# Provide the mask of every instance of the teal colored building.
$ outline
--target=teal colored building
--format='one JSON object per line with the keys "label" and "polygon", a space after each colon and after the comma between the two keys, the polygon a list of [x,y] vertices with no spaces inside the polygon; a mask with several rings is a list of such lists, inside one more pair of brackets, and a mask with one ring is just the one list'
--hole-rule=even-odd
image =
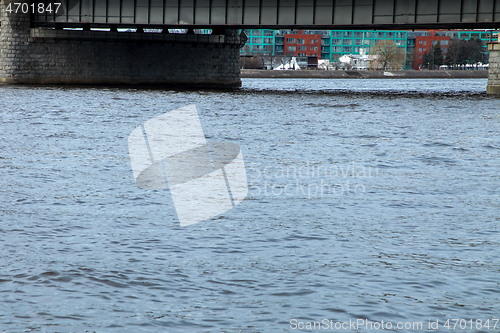
{"label": "teal colored building", "polygon": [[343,30],[334,30],[330,32],[329,46],[326,39],[325,41],[324,49],[322,45],[322,58],[327,59],[331,61],[335,61],[344,55],[354,54],[352,55],[360,54],[360,49],[366,49],[368,54],[370,54],[370,48],[376,45],[378,41],[388,40],[393,42],[400,47],[404,48],[405,54],[407,53],[408,37],[408,31],[365,31]]}
{"label": "teal colored building", "polygon": [[276,54],[275,47],[276,49],[275,39],[275,30],[263,29],[255,29],[251,30],[244,30],[248,38],[247,42],[241,50],[241,54],[244,55],[261,54],[274,55]]}
{"label": "teal colored building", "polygon": [[[368,30],[364,31],[352,30],[332,30],[328,31],[322,30],[303,30],[303,34],[308,34],[321,35],[321,59],[325,60],[336,61],[344,55],[359,55],[361,49],[365,49],[366,53],[369,54],[371,49],[378,41],[387,40],[392,41],[401,48],[403,48],[406,59],[404,69],[412,69],[416,57],[415,48],[415,39],[419,36],[431,36],[431,31],[422,30],[412,31],[378,31]],[[280,56],[285,54],[284,47],[284,39],[289,35],[298,34],[299,30],[269,30],[257,29],[255,30],[244,30],[248,37],[247,43],[241,50],[241,54],[247,56],[259,54],[263,54]],[[497,35],[491,31],[465,30],[434,30],[436,36],[449,36],[451,40],[458,39],[480,39],[485,42],[491,39],[497,39]]]}
{"label": "teal colored building", "polygon": [[[366,49],[368,54],[371,47],[375,45],[379,40],[392,40],[407,52],[408,36],[408,31],[365,31],[343,30],[322,31],[310,30],[304,30],[304,33],[309,34],[321,35],[321,59],[335,61],[346,54],[360,54],[360,48]],[[283,55],[284,36],[287,35],[297,33],[297,31],[283,30],[269,30],[257,29],[255,30],[244,30],[248,37],[247,43],[241,50],[242,55],[266,54],[279,55]]]}
{"label": "teal colored building", "polygon": [[[491,38],[493,41],[497,41],[498,36],[495,31],[489,30],[485,31],[473,30],[454,30],[450,31],[440,30],[434,30],[436,36],[449,36],[452,40],[457,39],[469,40],[470,39],[481,40],[484,42],[490,41]],[[430,36],[430,32],[429,33]]]}

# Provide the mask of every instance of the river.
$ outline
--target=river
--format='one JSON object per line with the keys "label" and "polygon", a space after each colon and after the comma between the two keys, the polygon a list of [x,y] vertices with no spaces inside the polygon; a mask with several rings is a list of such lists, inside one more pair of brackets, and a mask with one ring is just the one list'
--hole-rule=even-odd
{"label": "river", "polygon": [[[498,332],[500,293],[500,105],[497,98],[485,96],[486,80],[343,80],[243,79],[243,88],[233,91],[196,91],[108,88],[0,86],[0,252],[0,330],[6,332],[318,332],[374,332],[365,325],[390,322],[398,332],[422,332],[417,323],[425,328],[438,320],[439,331],[446,331],[446,319],[464,319],[468,328],[454,332]],[[138,189],[132,176],[127,139],[133,129],[158,115],[193,103],[196,107],[208,142],[231,141],[241,147],[249,185],[248,197],[233,209],[214,218],[181,228],[169,190]],[[329,323],[329,330],[310,329],[313,322]],[[355,321],[363,324],[355,329],[336,326]]]}

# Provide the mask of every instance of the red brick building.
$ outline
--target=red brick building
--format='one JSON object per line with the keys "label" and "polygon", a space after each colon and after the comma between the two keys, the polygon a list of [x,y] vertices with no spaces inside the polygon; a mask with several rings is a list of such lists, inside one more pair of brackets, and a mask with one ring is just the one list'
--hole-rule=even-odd
{"label": "red brick building", "polygon": [[316,57],[320,60],[321,52],[321,35],[304,34],[303,30],[299,30],[297,34],[285,34],[283,39],[284,47],[283,53],[286,55],[292,55],[298,57]]}
{"label": "red brick building", "polygon": [[415,36],[415,50],[414,69],[417,70],[421,69],[424,66],[423,61],[423,56],[429,52],[429,50],[439,42],[441,47],[443,56],[446,57],[450,43],[451,37],[449,36],[444,36],[436,35],[436,30],[429,30],[431,36]]}

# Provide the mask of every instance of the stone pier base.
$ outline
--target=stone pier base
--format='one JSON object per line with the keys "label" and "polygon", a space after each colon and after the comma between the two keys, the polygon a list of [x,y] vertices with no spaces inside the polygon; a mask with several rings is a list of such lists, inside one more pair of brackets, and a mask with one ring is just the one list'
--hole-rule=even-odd
{"label": "stone pier base", "polygon": [[131,32],[75,31],[31,28],[29,14],[8,13],[4,9],[12,0],[3,0],[0,6],[2,22],[0,36],[0,83],[13,84],[58,84],[95,85],[158,85],[192,87],[237,87],[241,85],[239,62],[240,35],[234,30],[226,30],[217,35],[173,34]]}
{"label": "stone pier base", "polygon": [[488,43],[488,49],[490,54],[489,65],[489,75],[487,87],[487,94],[494,95],[500,95],[500,42],[496,42],[494,43]]}

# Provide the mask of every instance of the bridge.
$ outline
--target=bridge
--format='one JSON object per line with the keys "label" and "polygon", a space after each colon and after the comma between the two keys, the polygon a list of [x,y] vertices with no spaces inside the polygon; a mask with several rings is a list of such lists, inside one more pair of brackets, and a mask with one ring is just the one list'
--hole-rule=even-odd
{"label": "bridge", "polygon": [[36,12],[33,21],[36,26],[82,26],[82,22],[96,27],[123,26],[151,26],[155,27],[216,28],[250,29],[254,28],[273,29],[393,29],[453,29],[498,28],[500,24],[500,0],[56,0],[63,3],[58,13]]}
{"label": "bridge", "polygon": [[[3,83],[64,84],[160,84],[214,86],[240,86],[239,50],[246,38],[238,33],[238,29],[332,29],[366,30],[449,29],[500,28],[500,0],[45,0],[41,1],[1,0],[0,77]],[[490,43],[490,78],[487,91],[500,95],[500,43]],[[195,35],[193,29],[212,29],[212,35]],[[168,33],[172,29],[187,29],[188,33],[183,35]],[[121,28],[135,28],[135,32],[119,32]],[[147,27],[163,33],[144,33]]]}

